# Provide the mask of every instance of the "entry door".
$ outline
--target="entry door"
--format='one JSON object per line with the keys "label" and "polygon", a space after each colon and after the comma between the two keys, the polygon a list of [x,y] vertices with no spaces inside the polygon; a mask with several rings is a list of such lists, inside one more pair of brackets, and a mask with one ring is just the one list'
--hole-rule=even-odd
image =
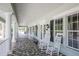
{"label": "entry door", "polygon": [[54,34],[53,36],[54,32],[54,20],[51,20],[50,23],[50,41],[54,42]]}

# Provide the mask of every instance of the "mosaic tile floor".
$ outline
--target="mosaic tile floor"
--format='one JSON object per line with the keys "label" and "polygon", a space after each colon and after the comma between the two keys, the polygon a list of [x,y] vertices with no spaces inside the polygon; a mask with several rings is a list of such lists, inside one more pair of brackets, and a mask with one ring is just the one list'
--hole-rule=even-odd
{"label": "mosaic tile floor", "polygon": [[45,52],[41,52],[39,48],[38,50],[38,47],[33,41],[28,39],[29,38],[26,38],[22,39],[24,38],[19,38],[19,41],[18,39],[15,47],[13,51],[12,50],[12,54],[7,55],[10,56],[47,56],[47,54]]}

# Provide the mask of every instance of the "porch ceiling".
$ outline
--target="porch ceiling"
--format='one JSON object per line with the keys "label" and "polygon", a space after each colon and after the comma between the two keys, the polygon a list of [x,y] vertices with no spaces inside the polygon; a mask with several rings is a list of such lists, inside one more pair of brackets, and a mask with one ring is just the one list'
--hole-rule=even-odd
{"label": "porch ceiling", "polygon": [[[25,27],[26,25],[30,25],[31,24],[37,23],[35,21],[39,21],[40,18],[52,12],[54,12],[53,14],[59,13],[69,9],[76,6],[79,5],[79,4],[76,3],[76,4],[68,4],[67,2],[65,5],[64,3],[16,3],[16,4],[14,4],[15,5],[15,9],[17,13],[17,18],[18,18],[19,25],[24,25]],[[42,21],[42,19],[40,21]],[[54,11],[55,11],[55,12]]]}

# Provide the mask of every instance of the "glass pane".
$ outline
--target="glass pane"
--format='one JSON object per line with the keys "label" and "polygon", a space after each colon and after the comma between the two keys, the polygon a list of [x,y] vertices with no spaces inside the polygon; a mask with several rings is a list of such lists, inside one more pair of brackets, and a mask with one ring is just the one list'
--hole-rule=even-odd
{"label": "glass pane", "polygon": [[73,23],[73,30],[77,30],[77,23]]}
{"label": "glass pane", "polygon": [[63,30],[62,25],[60,25],[60,30]]}
{"label": "glass pane", "polygon": [[73,25],[72,27],[73,23],[71,23],[70,26],[70,30],[73,30]]}
{"label": "glass pane", "polygon": [[63,24],[63,19],[61,17],[61,24]]}
{"label": "glass pane", "polygon": [[68,45],[72,47],[72,32],[69,32],[68,35]]}
{"label": "glass pane", "polygon": [[77,14],[74,14],[72,20],[73,18],[73,22],[77,21]]}
{"label": "glass pane", "polygon": [[72,30],[73,29],[72,24],[69,24],[68,27],[69,30]]}
{"label": "glass pane", "polygon": [[73,47],[75,48],[79,47],[77,45],[77,40],[73,40]]}
{"label": "glass pane", "polygon": [[77,32],[77,39],[79,42],[79,32]]}
{"label": "glass pane", "polygon": [[68,39],[68,45],[72,47],[72,40]]}
{"label": "glass pane", "polygon": [[77,32],[77,42],[78,46],[77,44],[79,50],[79,32]]}
{"label": "glass pane", "polygon": [[79,20],[79,12],[78,14],[78,22]]}
{"label": "glass pane", "polygon": [[61,26],[59,24],[58,26],[58,30],[61,30]]}
{"label": "glass pane", "polygon": [[58,23],[57,19],[55,22],[56,26]]}
{"label": "glass pane", "polygon": [[78,21],[77,30],[79,30],[79,23]]}
{"label": "glass pane", "polygon": [[68,23],[72,22],[71,21],[71,16],[68,16]]}
{"label": "glass pane", "polygon": [[36,37],[38,33],[38,26],[36,24],[35,28],[36,26]]}
{"label": "glass pane", "polygon": [[77,47],[79,50],[79,41],[77,41]]}
{"label": "glass pane", "polygon": [[73,40],[77,40],[77,32],[73,32]]}
{"label": "glass pane", "polygon": [[72,39],[72,32],[69,32],[68,35],[68,39]]}
{"label": "glass pane", "polygon": [[61,19],[58,19],[58,24],[61,24]]}
{"label": "glass pane", "polygon": [[63,30],[63,25],[61,25],[61,30]]}
{"label": "glass pane", "polygon": [[76,48],[77,48],[77,32],[73,32],[73,47]]}

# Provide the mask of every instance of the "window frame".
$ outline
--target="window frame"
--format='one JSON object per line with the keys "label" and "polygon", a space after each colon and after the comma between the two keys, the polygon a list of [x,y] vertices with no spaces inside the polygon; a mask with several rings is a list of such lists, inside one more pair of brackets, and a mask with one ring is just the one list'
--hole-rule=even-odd
{"label": "window frame", "polygon": [[[72,13],[72,14],[67,16],[67,17],[71,16],[71,22],[69,25],[69,21],[67,25],[68,27],[67,33],[73,32],[72,33],[72,39],[71,40],[73,41],[74,40],[73,37],[73,33],[76,33],[74,32],[79,33],[79,12],[76,12]],[[72,46],[69,46],[69,37],[67,37],[68,42],[66,43],[68,43],[68,47],[72,48],[76,50],[79,50],[79,46],[78,45],[79,45],[79,44],[76,45],[78,46],[77,48],[73,47],[73,42],[72,42]],[[77,21],[73,22],[73,17],[75,13],[77,16]],[[77,24],[76,29],[73,29],[73,23],[76,23]],[[72,29],[69,29],[69,26],[71,24],[72,27],[70,27]],[[76,39],[77,43],[79,40],[77,39]],[[69,34],[66,35],[70,36],[69,35]],[[76,37],[78,37],[77,35]]]}
{"label": "window frame", "polygon": [[[63,29],[64,31],[63,26],[63,18],[61,17],[62,18],[55,19],[54,27],[55,35],[54,35],[55,37],[57,33],[63,33]],[[62,36],[61,42],[63,45],[63,38]],[[58,27],[62,27],[62,29],[58,29],[60,28]],[[58,23],[59,20],[60,23]],[[62,20],[62,21],[61,22],[61,20]],[[60,25],[61,26],[59,26],[59,25]],[[56,30],[56,28],[57,28],[57,29]]]}

